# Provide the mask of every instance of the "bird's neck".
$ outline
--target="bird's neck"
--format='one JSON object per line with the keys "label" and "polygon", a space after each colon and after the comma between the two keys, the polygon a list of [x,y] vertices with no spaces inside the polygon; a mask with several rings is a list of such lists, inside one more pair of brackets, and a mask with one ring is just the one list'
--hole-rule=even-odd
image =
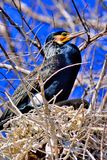
{"label": "bird's neck", "polygon": [[49,43],[45,45],[44,51],[47,59],[55,55],[60,54],[60,48],[58,44],[54,43]]}

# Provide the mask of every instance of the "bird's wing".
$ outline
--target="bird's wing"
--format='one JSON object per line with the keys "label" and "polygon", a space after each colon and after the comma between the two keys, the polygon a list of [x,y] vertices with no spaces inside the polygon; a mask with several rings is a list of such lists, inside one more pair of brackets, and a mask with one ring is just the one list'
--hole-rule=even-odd
{"label": "bird's wing", "polygon": [[[48,60],[44,60],[46,61],[41,65],[44,67],[40,68],[42,67],[37,68],[32,72],[24,78],[26,89],[24,89],[24,85],[22,84],[20,84],[20,85],[16,90],[12,98],[13,103],[17,106],[21,100],[22,102],[24,98],[28,95],[27,91],[30,92],[34,93],[34,94],[40,91],[39,83],[38,82],[39,75],[40,73],[43,82],[44,82],[54,73],[58,70],[60,69],[59,62],[59,56],[54,56],[53,58],[49,58]],[[60,55],[62,58],[63,56],[62,54],[62,56]]]}
{"label": "bird's wing", "polygon": [[[35,93],[40,90],[38,80],[37,81],[38,72],[41,74],[41,77],[44,83],[53,73],[54,73],[62,67],[59,62],[59,59],[62,59],[64,62],[64,58],[63,55],[56,55],[46,60],[45,61],[42,65],[44,66],[40,69],[39,67],[39,72],[38,69],[36,69],[24,78],[26,89],[24,89],[24,85],[22,84],[19,85],[11,99],[12,99],[12,101],[16,106],[21,107],[19,106],[17,105],[22,102],[27,96],[28,99],[28,96],[27,89],[29,93],[30,92],[34,91],[33,92]],[[7,108],[0,119],[0,121],[4,119],[10,115],[11,111]],[[10,102],[7,102],[3,105],[7,107],[12,105],[10,103]]]}

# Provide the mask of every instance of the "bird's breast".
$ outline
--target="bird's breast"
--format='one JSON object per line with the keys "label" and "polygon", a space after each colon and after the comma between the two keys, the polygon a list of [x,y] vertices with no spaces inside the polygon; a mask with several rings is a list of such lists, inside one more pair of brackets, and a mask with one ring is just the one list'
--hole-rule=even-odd
{"label": "bird's breast", "polygon": [[62,54],[64,54],[66,63],[68,64],[72,64],[81,63],[81,55],[79,50],[77,46],[73,44],[67,44],[63,46],[61,50]]}

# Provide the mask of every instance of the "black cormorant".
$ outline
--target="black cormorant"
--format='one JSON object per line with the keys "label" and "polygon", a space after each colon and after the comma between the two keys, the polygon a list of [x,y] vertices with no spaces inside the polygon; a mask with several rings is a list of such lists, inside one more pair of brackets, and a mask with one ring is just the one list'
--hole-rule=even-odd
{"label": "black cormorant", "polygon": [[[68,42],[74,38],[78,36],[82,35],[86,32],[82,32],[71,34],[70,32],[64,31],[58,31],[60,32],[53,33],[48,36],[46,40],[46,42],[43,49],[46,57],[46,60],[44,60],[43,66],[41,70],[40,69],[40,74],[44,83],[44,88],[45,96],[46,100],[50,100],[56,95],[55,103],[69,99],[68,98],[76,78],[81,65],[81,55],[79,50],[77,46]],[[27,94],[26,90],[23,89],[23,84],[21,84],[15,92],[12,98],[13,103],[17,106],[22,113],[26,113],[27,112],[33,108],[33,105],[29,98],[28,94]],[[40,88],[38,83],[35,79],[37,78],[37,69],[36,71],[34,70],[33,72],[29,74],[26,78],[27,84],[26,82],[26,87],[28,91],[32,93],[34,101],[37,106],[41,104],[43,100],[41,95],[40,92]],[[6,110],[3,114],[0,120],[6,122],[6,118],[13,114],[11,112],[8,108]],[[10,106],[12,105],[8,102],[5,104]],[[39,93],[37,91],[38,89]]]}

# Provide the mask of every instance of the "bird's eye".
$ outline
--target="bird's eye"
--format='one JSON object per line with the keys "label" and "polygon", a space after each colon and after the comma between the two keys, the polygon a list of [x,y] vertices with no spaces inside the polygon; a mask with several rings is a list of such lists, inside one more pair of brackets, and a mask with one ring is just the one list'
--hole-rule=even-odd
{"label": "bird's eye", "polygon": [[67,32],[62,32],[62,34],[60,35],[67,36]]}

